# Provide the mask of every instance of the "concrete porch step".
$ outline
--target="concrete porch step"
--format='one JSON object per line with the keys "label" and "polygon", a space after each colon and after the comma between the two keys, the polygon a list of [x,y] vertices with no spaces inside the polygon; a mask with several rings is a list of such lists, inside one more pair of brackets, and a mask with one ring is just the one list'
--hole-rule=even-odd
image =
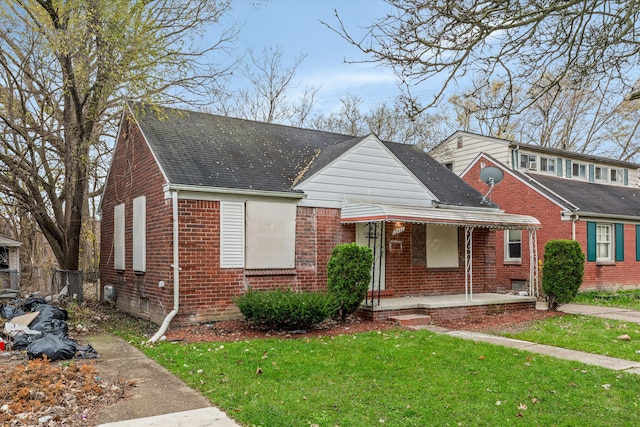
{"label": "concrete porch step", "polygon": [[406,315],[401,315],[393,316],[389,317],[389,320],[403,326],[410,326],[427,325],[431,323],[431,316],[422,314],[408,314]]}

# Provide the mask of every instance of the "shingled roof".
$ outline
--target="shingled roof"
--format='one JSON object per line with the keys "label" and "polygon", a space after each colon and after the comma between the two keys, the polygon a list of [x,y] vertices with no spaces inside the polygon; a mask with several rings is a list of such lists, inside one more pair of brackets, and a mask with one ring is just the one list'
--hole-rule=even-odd
{"label": "shingled roof", "polygon": [[640,217],[640,187],[608,185],[577,180],[550,176],[539,174],[527,174],[546,189],[551,191],[572,204],[582,212],[586,212],[607,215],[615,215]]}
{"label": "shingled roof", "polygon": [[[157,109],[133,103],[131,109],[144,136],[169,182],[173,184],[220,188],[282,192],[294,192],[294,186],[329,164],[364,139],[341,134],[195,112],[165,108]],[[388,142],[382,143],[404,164],[411,173],[436,195],[441,203],[462,206],[489,207],[481,204],[482,195],[442,165],[415,146]]]}

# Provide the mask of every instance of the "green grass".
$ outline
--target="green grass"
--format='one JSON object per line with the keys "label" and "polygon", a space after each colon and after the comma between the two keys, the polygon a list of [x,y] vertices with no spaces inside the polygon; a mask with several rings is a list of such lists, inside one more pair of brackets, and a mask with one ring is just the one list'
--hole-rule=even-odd
{"label": "green grass", "polygon": [[[582,315],[564,315],[557,317],[553,317],[538,321],[525,331],[503,334],[509,337],[537,343],[555,346],[634,361],[640,361],[640,325],[614,320]],[[617,339],[622,335],[627,335],[632,339],[628,341]]]}
{"label": "green grass", "polygon": [[596,291],[580,292],[573,302],[577,304],[596,305],[600,306],[624,308],[632,309],[640,311],[640,290],[620,290],[618,291]]}
{"label": "green grass", "polygon": [[230,416],[246,426],[457,426],[550,425],[565,426],[584,425],[587,419],[589,426],[640,425],[640,377],[492,345],[463,340],[424,331],[387,331],[329,338],[256,340],[230,343],[210,343],[188,344],[165,343],[143,348],[144,352],[203,394]]}

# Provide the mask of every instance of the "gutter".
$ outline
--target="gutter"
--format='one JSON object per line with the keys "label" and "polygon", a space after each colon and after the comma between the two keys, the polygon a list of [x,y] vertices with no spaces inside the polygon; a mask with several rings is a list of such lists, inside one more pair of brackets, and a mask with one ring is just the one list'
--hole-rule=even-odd
{"label": "gutter", "polygon": [[179,241],[178,218],[178,191],[171,191],[172,196],[173,226],[173,262],[172,266],[173,270],[173,289],[174,299],[173,310],[167,315],[159,329],[149,342],[154,343],[164,335],[171,321],[179,311],[179,273],[180,269],[179,264],[179,249],[178,245]]}
{"label": "gutter", "polygon": [[575,211],[573,212],[562,212],[561,215],[573,217],[574,216],[592,218],[606,220],[620,220],[632,222],[636,223],[640,222],[640,215],[633,215],[611,214],[591,212]]}
{"label": "gutter", "polygon": [[239,189],[235,188],[227,188],[178,184],[166,184],[163,189],[164,191],[173,193],[178,191],[185,192],[190,192],[220,194],[229,194],[253,196],[264,196],[299,199],[307,198],[305,193],[301,192],[267,191],[263,190]]}

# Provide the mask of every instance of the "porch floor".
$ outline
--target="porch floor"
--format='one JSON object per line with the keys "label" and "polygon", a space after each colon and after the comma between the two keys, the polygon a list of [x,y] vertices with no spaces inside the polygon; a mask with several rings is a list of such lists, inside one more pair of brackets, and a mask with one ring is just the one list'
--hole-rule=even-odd
{"label": "porch floor", "polygon": [[514,310],[520,310],[535,309],[536,297],[505,294],[489,293],[479,293],[468,297],[463,294],[428,296],[416,296],[381,298],[378,305],[378,299],[374,299],[374,305],[370,305],[371,301],[361,304],[359,311],[360,316],[369,320],[385,320],[394,315],[411,314],[424,314],[432,316],[434,320],[440,318],[461,318],[480,314],[497,313]]}

